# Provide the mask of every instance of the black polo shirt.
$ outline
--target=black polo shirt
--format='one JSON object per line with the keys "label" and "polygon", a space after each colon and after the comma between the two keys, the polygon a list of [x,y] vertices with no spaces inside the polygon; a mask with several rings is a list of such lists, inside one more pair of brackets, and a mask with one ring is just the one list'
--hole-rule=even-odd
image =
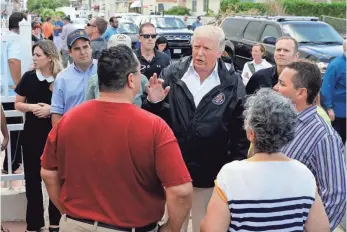
{"label": "black polo shirt", "polygon": [[278,81],[277,66],[274,66],[269,68],[260,70],[253,74],[250,79],[246,86],[246,94],[248,95],[253,94],[258,90],[263,87],[267,87],[272,88],[276,85]]}
{"label": "black polo shirt", "polygon": [[155,73],[159,76],[162,70],[169,65],[170,65],[170,61],[169,57],[165,54],[154,49],[155,57],[154,55],[153,59],[149,62],[143,57],[141,53],[141,49],[137,49],[135,52],[136,55],[142,66],[144,66],[143,70],[140,72],[144,75],[149,79]]}

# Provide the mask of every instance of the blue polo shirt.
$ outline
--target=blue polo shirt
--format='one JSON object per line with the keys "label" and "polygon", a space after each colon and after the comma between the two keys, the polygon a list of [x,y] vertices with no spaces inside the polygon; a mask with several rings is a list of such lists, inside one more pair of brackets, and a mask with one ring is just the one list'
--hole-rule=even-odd
{"label": "blue polo shirt", "polygon": [[111,26],[111,28],[110,26],[102,36],[102,39],[103,37],[106,41],[107,43],[108,41],[112,35],[116,34],[120,34],[119,33],[118,29],[115,28]]}
{"label": "blue polo shirt", "polygon": [[74,63],[69,66],[58,74],[55,81],[53,90],[51,106],[51,113],[54,113],[62,115],[68,111],[75,106],[78,105],[84,101],[86,87],[88,82],[89,78],[97,74],[97,60],[93,60],[93,63],[85,72],[76,67]]}
{"label": "blue polo shirt", "polygon": [[55,21],[54,24],[54,26],[58,26],[62,28],[60,29],[58,29],[54,30],[54,36],[59,36],[62,31],[62,29],[64,25],[63,21]]}

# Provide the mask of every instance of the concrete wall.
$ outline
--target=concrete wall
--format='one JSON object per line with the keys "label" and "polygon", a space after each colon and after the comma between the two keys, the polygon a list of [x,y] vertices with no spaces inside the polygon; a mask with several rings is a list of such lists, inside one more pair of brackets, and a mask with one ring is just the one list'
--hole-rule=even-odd
{"label": "concrete wall", "polygon": [[24,191],[11,191],[7,192],[3,190],[2,189],[1,198],[1,221],[5,222],[6,221],[25,221],[26,215],[26,207],[27,203],[25,193]]}

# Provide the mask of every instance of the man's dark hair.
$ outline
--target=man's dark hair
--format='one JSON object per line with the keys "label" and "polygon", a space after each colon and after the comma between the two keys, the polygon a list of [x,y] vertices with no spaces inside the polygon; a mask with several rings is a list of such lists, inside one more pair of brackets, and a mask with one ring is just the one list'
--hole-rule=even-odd
{"label": "man's dark hair", "polygon": [[103,35],[104,34],[106,30],[108,25],[107,21],[100,17],[96,17],[95,20],[95,24],[98,30],[100,35]]}
{"label": "man's dark hair", "polygon": [[47,17],[46,20],[46,22],[49,22],[51,19],[51,17]]}
{"label": "man's dark hair", "polygon": [[19,22],[20,22],[24,19],[26,20],[27,19],[25,15],[23,13],[19,12],[14,12],[9,18],[9,30],[15,29],[19,29]]}
{"label": "man's dark hair", "polygon": [[100,57],[98,61],[98,68],[97,72],[98,76],[98,80],[100,92],[111,92],[120,90],[124,88],[128,80],[128,75],[131,73],[136,73],[137,71],[138,61],[133,52],[132,49],[125,45],[121,44],[102,51]]}
{"label": "man's dark hair", "polygon": [[109,23],[113,23],[115,18],[116,20],[117,18],[118,17],[113,16],[109,19]]}
{"label": "man's dark hair", "polygon": [[296,71],[296,74],[293,76],[292,81],[295,89],[300,88],[306,88],[307,90],[307,98],[306,100],[307,104],[313,104],[313,103],[317,96],[320,90],[322,84],[321,73],[317,65],[307,60],[298,60],[288,65],[287,68],[292,69]]}
{"label": "man's dark hair", "polygon": [[157,28],[151,23],[147,22],[143,24],[142,23],[139,29],[139,35],[141,35],[144,27],[153,27],[155,29]]}

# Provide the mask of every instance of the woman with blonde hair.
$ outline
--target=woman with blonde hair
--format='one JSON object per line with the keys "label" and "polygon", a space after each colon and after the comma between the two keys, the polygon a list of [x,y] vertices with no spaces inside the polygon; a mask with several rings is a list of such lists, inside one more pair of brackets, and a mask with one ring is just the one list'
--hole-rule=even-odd
{"label": "woman with blonde hair", "polygon": [[[15,108],[20,111],[26,113],[26,118],[22,135],[23,158],[25,167],[24,170],[26,185],[27,209],[26,213],[27,231],[40,231],[45,224],[44,217],[44,213],[43,198],[41,184],[42,180],[40,175],[41,165],[40,158],[43,152],[47,136],[51,129],[50,110],[51,106],[52,88],[55,78],[62,68],[60,55],[52,41],[48,40],[43,40],[37,42],[33,47],[33,65],[34,69],[25,73],[18,84],[15,90],[16,96]],[[49,232],[59,231],[59,223],[61,214],[51,201],[49,201],[49,217],[50,221]]]}

